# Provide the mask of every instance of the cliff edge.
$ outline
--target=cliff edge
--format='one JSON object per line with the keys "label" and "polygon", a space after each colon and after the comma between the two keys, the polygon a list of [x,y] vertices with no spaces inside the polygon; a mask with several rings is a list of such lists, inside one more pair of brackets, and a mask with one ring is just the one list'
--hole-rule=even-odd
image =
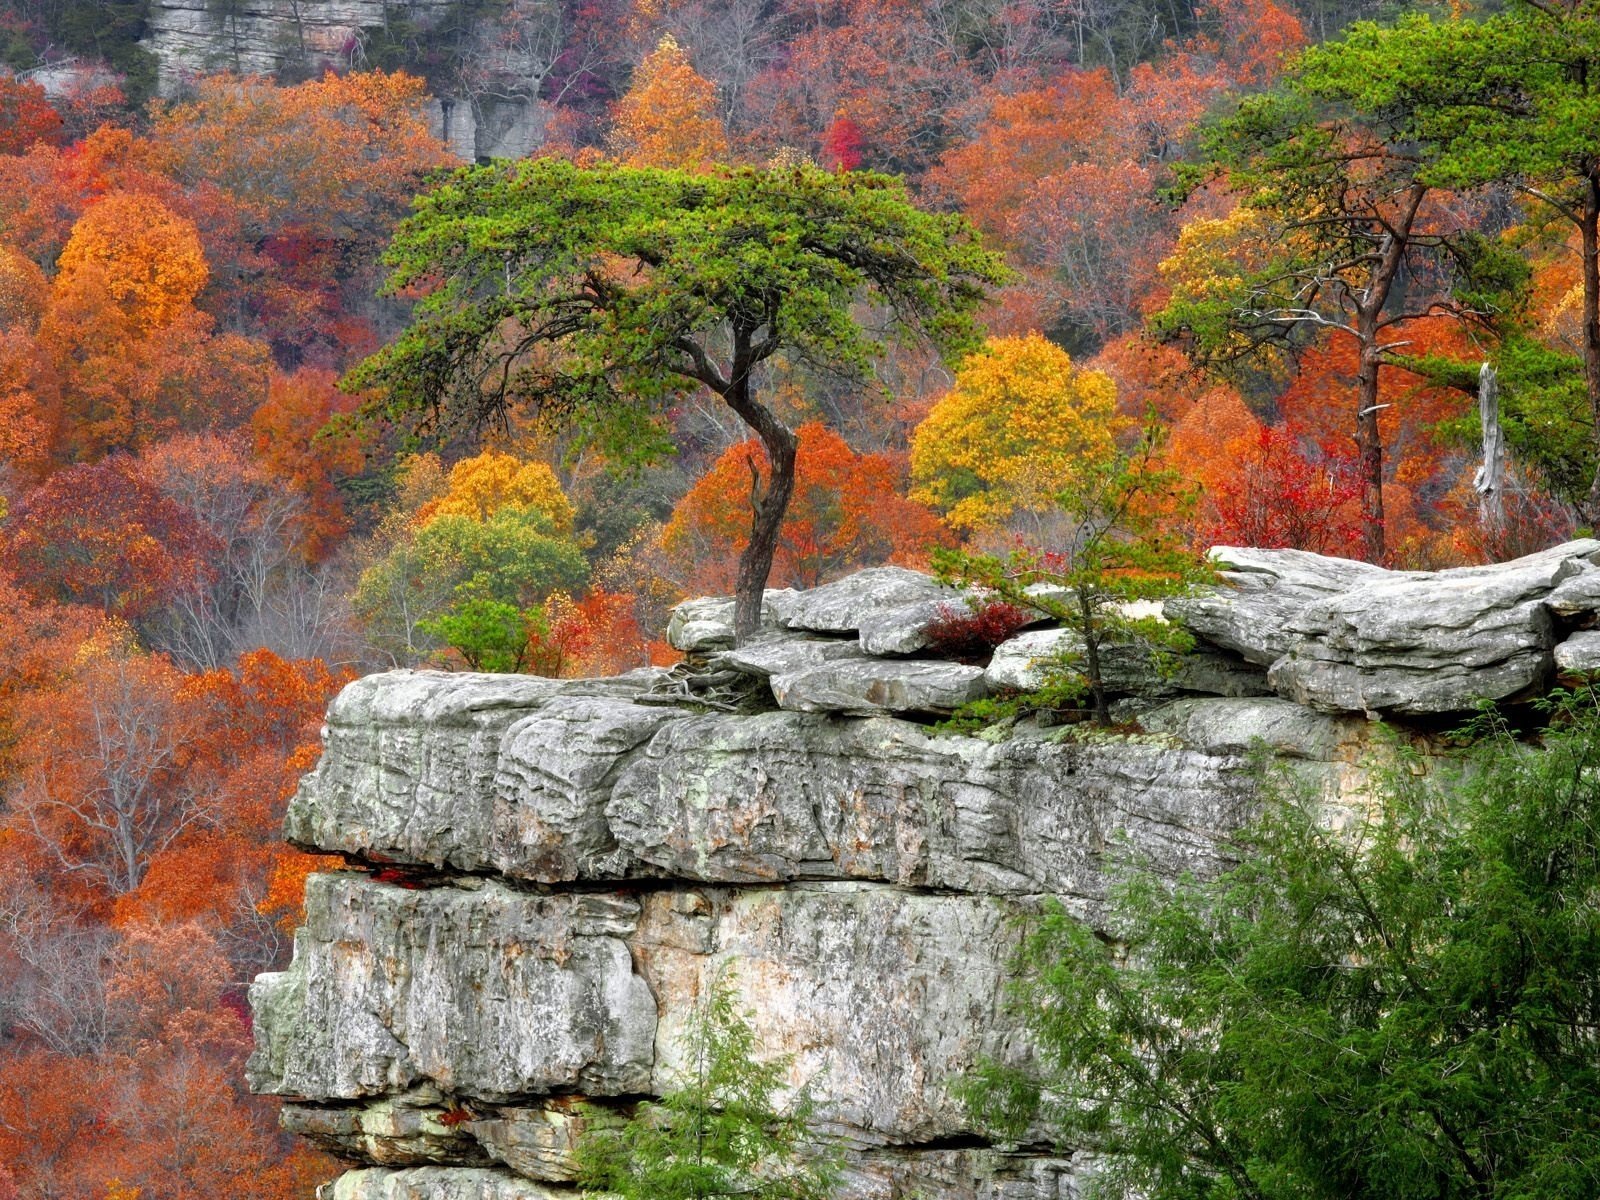
{"label": "cliff edge", "polygon": [[982,1056],[1011,1059],[1029,1052],[1005,1011],[1005,969],[1019,932],[1015,918],[1055,896],[1084,921],[1098,923],[1114,866],[1131,855],[1163,872],[1215,872],[1254,797],[1251,750],[1261,748],[1320,789],[1332,813],[1360,803],[1376,717],[1423,741],[1486,698],[1516,703],[1600,662],[1600,542],[1584,540],[1496,567],[1405,573],[1295,551],[1217,550],[1223,584],[1166,606],[1198,639],[1175,671],[1158,674],[1134,651],[1113,662],[1119,729],[1021,725],[972,737],[935,732],[932,721],[968,699],[1031,682],[1069,631],[1035,627],[1001,646],[987,667],[938,659],[922,631],[956,595],[919,573],[881,567],[809,592],[769,591],[763,637],[732,651],[730,601],[689,601],[674,614],[669,640],[727,688],[710,701],[680,668],[583,681],[397,671],[352,682],[329,709],[323,759],[292,801],[286,836],[303,847],[345,855],[353,869],[312,876],[291,967],[256,980],[252,1089],[286,1097],[283,1123],[357,1164],[322,1193],[338,1200],[571,1200],[573,1109],[579,1099],[622,1105],[657,1092],[672,1071],[685,1019],[725,963],[767,1053],[792,1055],[794,1084],[811,1080],[822,1125],[848,1148],[845,1195],[853,1200],[1061,1200],[1075,1196],[1088,1157],[1053,1145],[991,1145],[973,1128],[949,1087]]}

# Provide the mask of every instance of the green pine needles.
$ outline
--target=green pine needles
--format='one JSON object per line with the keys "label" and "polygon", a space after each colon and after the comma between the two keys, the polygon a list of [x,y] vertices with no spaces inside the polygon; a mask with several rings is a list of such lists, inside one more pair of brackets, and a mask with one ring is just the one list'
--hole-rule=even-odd
{"label": "green pine needles", "polygon": [[1238,865],[1214,881],[1168,884],[1136,872],[1119,893],[1110,943],[1055,909],[1027,937],[1013,996],[1038,1050],[1026,1071],[990,1065],[965,1082],[967,1102],[999,1135],[1020,1138],[1042,1129],[1063,1144],[1106,1151],[1098,1195],[1173,1200],[1589,1200],[1600,1193],[1600,698],[1590,689],[1554,697],[1539,748],[1531,748],[1491,714],[1473,725],[1474,745],[1447,771],[1401,750],[1374,790],[1367,820],[1331,832],[1317,803],[1281,779],[1270,782],[1266,811],[1237,840]]}
{"label": "green pine needles", "polygon": [[804,1088],[780,1108],[779,1100],[790,1061],[787,1056],[758,1062],[756,1037],[746,1013],[737,1006],[731,980],[725,972],[714,982],[704,1002],[689,1021],[683,1046],[685,1066],[670,1090],[657,1101],[641,1104],[633,1118],[620,1123],[606,1110],[585,1106],[586,1130],[578,1146],[579,1183],[630,1200],[821,1200],[835,1194],[839,1175],[838,1155],[819,1143],[809,1124],[814,1112],[813,1100]]}

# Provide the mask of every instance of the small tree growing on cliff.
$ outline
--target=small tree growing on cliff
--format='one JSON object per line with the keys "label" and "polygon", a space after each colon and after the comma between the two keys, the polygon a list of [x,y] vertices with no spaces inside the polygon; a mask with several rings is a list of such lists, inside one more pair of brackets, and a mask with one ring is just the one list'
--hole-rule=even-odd
{"label": "small tree growing on cliff", "polygon": [[839,1175],[837,1155],[816,1144],[809,1126],[814,1106],[804,1089],[784,1109],[777,1106],[788,1058],[756,1062],[756,1038],[746,1016],[737,1006],[728,976],[716,979],[703,1005],[691,1016],[685,1041],[686,1066],[661,1100],[645,1104],[626,1123],[591,1105],[583,1109],[586,1125],[577,1150],[580,1183],[631,1200],[823,1200],[835,1193]]}
{"label": "small tree growing on cliff", "polygon": [[503,420],[519,410],[569,417],[615,461],[638,463],[668,449],[656,416],[668,399],[700,387],[714,393],[760,438],[772,468],[766,481],[752,481],[753,532],[738,565],[735,626],[740,640],[754,633],[781,523],[795,483],[796,434],[760,397],[761,366],[781,353],[796,364],[864,376],[886,335],[923,337],[948,357],[976,348],[979,338],[973,315],[987,287],[1008,277],[1000,258],[982,249],[964,217],[918,211],[897,179],[865,172],[833,174],[808,166],[698,173],[603,164],[585,169],[553,158],[463,169],[419,199],[387,253],[391,293],[425,292],[410,329],[354,372],[352,385],[380,389],[367,412],[421,427]]}
{"label": "small tree growing on cliff", "polygon": [[1019,548],[1004,557],[959,551],[935,551],[934,563],[943,578],[977,585],[1005,603],[1043,615],[1077,635],[1078,646],[1062,656],[1051,690],[1058,695],[1089,695],[1098,723],[1110,723],[1104,655],[1108,645],[1131,642],[1159,652],[1186,649],[1193,642],[1183,630],[1152,614],[1140,614],[1134,603],[1180,594],[1211,575],[1203,559],[1179,534],[1181,512],[1192,505],[1194,495],[1175,470],[1158,463],[1159,434],[1152,424],[1133,448],[1087,463],[1054,500],[1069,522],[1061,544],[1049,549]]}

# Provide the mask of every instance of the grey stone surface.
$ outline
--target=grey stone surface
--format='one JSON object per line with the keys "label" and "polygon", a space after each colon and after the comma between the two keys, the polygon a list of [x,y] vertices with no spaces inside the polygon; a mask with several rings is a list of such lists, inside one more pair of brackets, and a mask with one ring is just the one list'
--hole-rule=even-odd
{"label": "grey stone surface", "polygon": [[772,692],[780,708],[799,712],[892,713],[948,713],[963,704],[983,697],[987,692],[983,668],[938,660],[870,660],[859,662],[825,663],[770,677]]}
{"label": "grey stone surface", "polygon": [[1215,867],[1214,833],[1237,822],[1250,792],[1240,759],[1188,751],[1163,740],[1082,741],[1040,732],[996,742],[971,737],[931,736],[920,726],[894,719],[846,720],[817,715],[778,713],[755,717],[703,716],[669,725],[620,775],[606,816],[619,843],[667,877],[712,881],[773,881],[843,877],[998,894],[1055,893],[1096,899],[1104,895],[1108,848],[1131,842],[1163,870],[1204,872]]}
{"label": "grey stone surface", "polygon": [[1147,730],[1172,734],[1185,744],[1205,753],[1221,755],[1244,755],[1259,747],[1281,757],[1326,762],[1352,756],[1365,744],[1368,723],[1364,718],[1320,713],[1279,698],[1179,699],[1142,714],[1141,723]]}
{"label": "grey stone surface", "polygon": [[724,651],[716,655],[714,664],[766,679],[776,674],[787,674],[829,662],[861,660],[866,657],[857,641],[838,638],[825,638],[785,633],[771,633],[752,641],[745,646]]}
{"label": "grey stone surface", "polygon": [[970,611],[964,596],[950,588],[947,594],[900,605],[870,613],[861,619],[858,626],[858,637],[861,648],[868,654],[883,656],[896,656],[913,654],[930,647],[931,641],[927,632],[929,625],[950,615],[967,615]]}
{"label": "grey stone surface", "polygon": [[649,1078],[656,1013],[650,990],[634,972],[624,938],[637,923],[638,902],[616,895],[535,896],[514,892],[497,883],[409,890],[343,872],[310,877],[306,895],[306,921],[296,935],[294,960],[285,972],[260,976],[250,989],[257,1044],[246,1071],[253,1091],[316,1100],[354,1099],[433,1086],[442,1092],[492,1098],[578,1089],[601,1095],[642,1091]]}
{"label": "grey stone surface", "polygon": [[[1131,857],[1166,875],[1215,873],[1258,794],[1245,755],[1256,744],[1321,793],[1330,828],[1363,809],[1369,760],[1383,748],[1362,713],[1430,713],[1535,686],[1553,672],[1600,661],[1596,543],[1578,543],[1497,567],[1421,575],[1289,552],[1226,551],[1229,585],[1174,605],[1206,642],[1166,680],[1126,676],[1143,731],[1008,727],[977,736],[942,735],[883,709],[935,710],[986,686],[978,669],[922,659],[869,657],[858,639],[875,628],[901,653],[926,578],[894,570],[821,597],[781,597],[764,638],[710,662],[768,678],[776,698],[822,710],[729,714],[632,703],[655,676],[572,682],[401,672],[359,681],[330,710],[326,756],[291,806],[289,830],[304,845],[437,868],[401,888],[352,872],[313,877],[292,966],[257,981],[252,1087],[290,1097],[286,1127],[377,1166],[347,1174],[326,1193],[342,1200],[541,1200],[570,1196],[573,1107],[582,1097],[624,1099],[669,1088],[681,1066],[684,1025],[714,979],[727,970],[764,1054],[791,1056],[789,1085],[813,1084],[822,1127],[847,1146],[846,1200],[1077,1200],[1092,1164],[1033,1148],[1004,1151],[977,1138],[949,1086],[985,1054],[1010,1059],[1028,1052],[1004,1000],[1006,967],[1024,915],[1053,895],[1084,921],[1102,922],[1109,883]],[[1041,646],[1069,636],[1040,629],[996,657],[1020,684]],[[1209,689],[1234,696],[1171,698],[1174,689]],[[688,609],[682,627],[723,619]],[[1285,695],[1256,696],[1266,680]]]}
{"label": "grey stone surface", "polygon": [[382,1165],[487,1165],[492,1158],[472,1131],[461,1124],[446,1124],[442,1119],[453,1107],[436,1088],[424,1087],[398,1095],[379,1097],[364,1103],[326,1104],[285,1103],[279,1113],[280,1128],[306,1138],[321,1149],[348,1159]]}
{"label": "grey stone surface", "polygon": [[1036,690],[1044,684],[1053,666],[1066,654],[1080,653],[1084,642],[1074,631],[1061,628],[1047,628],[1025,631],[999,645],[985,671],[985,682],[991,690],[1010,688],[1022,691]]}
{"label": "grey stone surface", "polygon": [[[1100,846],[1131,835],[1178,869],[1197,866],[1206,855],[1204,831],[1226,823],[1243,787],[1236,760],[1134,741],[1085,742],[1062,731],[1023,733],[1004,740],[931,734],[921,725],[884,716],[859,721],[825,714],[690,715],[683,709],[633,705],[623,698],[547,691],[543,707],[498,710],[492,739],[459,708],[415,706],[417,679],[393,674],[362,680],[351,703],[338,702],[324,760],[293,802],[290,826],[306,844],[465,871],[489,870],[542,883],[653,877],[729,882],[854,878],[1011,893],[1048,890],[1097,895]],[[403,756],[372,765],[374,745],[429,758],[438,782],[423,788]],[[404,740],[389,726],[361,731],[354,713],[416,714]]]}
{"label": "grey stone surface", "polygon": [[864,623],[877,618],[898,623],[906,617],[890,617],[891,613],[928,602],[959,601],[959,593],[938,583],[928,575],[900,567],[887,566],[864,570],[812,590],[795,593],[793,601],[784,607],[779,621],[787,628],[838,634],[860,632]]}
{"label": "grey stone surface", "polygon": [[1600,550],[1600,542],[1574,542],[1502,565],[1373,578],[1307,606],[1286,625],[1297,640],[1268,671],[1269,684],[1284,697],[1321,710],[1421,714],[1468,711],[1481,699],[1504,699],[1544,683],[1553,664],[1553,622],[1545,601],[1560,583],[1587,570],[1583,557]]}
{"label": "grey stone surface", "polygon": [[1572,634],[1554,648],[1554,661],[1559,670],[1570,673],[1591,673],[1600,670],[1600,631],[1582,631]]}
{"label": "grey stone surface", "polygon": [[1566,619],[1581,618],[1592,620],[1600,610],[1600,569],[1584,560],[1579,563],[1585,568],[1563,580],[1553,589],[1546,602],[1551,611],[1558,616]]}
{"label": "grey stone surface", "polygon": [[638,706],[625,699],[566,697],[514,723],[502,738],[493,789],[494,796],[487,859],[497,870],[510,875],[550,882],[590,878],[621,878],[629,874],[629,856],[618,847],[605,820],[605,808],[616,773],[631,751],[649,741],[663,725],[687,715],[683,709]]}
{"label": "grey stone surface", "polygon": [[1192,595],[1170,599],[1164,605],[1166,614],[1208,642],[1241,655],[1246,660],[1266,667],[1288,651],[1299,638],[1288,626],[1312,604],[1363,582],[1391,578],[1396,574],[1363,562],[1322,556],[1304,551],[1217,547],[1210,554],[1224,581],[1220,586],[1201,589]]}
{"label": "grey stone surface", "polygon": [[[196,75],[220,72],[266,75],[288,68],[308,79],[358,66],[374,32],[403,19],[424,32],[451,18],[453,0],[252,0],[224,11],[207,0],[151,0],[142,46],[156,56],[158,88],[163,96],[177,96]],[[460,160],[470,162],[491,157],[525,157],[544,144],[551,108],[535,94],[541,67],[515,39],[499,38],[495,22],[483,19],[466,32],[483,87],[474,98],[444,96],[428,104],[424,114],[432,130]]]}
{"label": "grey stone surface", "polygon": [[498,1168],[420,1167],[405,1169],[367,1168],[346,1172],[333,1182],[318,1188],[317,1200],[574,1200],[572,1189],[547,1186]]}
{"label": "grey stone surface", "polygon": [[990,897],[927,894],[876,884],[832,883],[777,889],[704,889],[694,894],[649,894],[632,948],[660,1003],[653,1091],[667,1088],[687,1069],[682,1057],[686,1020],[715,978],[725,973],[740,1006],[747,1009],[762,1055],[792,1055],[789,1084],[814,1080],[819,1122],[844,1127],[861,1144],[914,1144],[970,1132],[970,1124],[950,1085],[986,1054],[1004,1057],[1012,1052],[1014,1020],[1003,1013],[1005,968],[1020,933],[1017,903]]}
{"label": "grey stone surface", "polygon": [[[296,844],[375,859],[475,871],[496,864],[535,863],[546,851],[516,805],[513,783],[545,797],[556,825],[559,796],[600,782],[617,750],[673,714],[673,710],[645,710],[627,703],[657,676],[648,670],[608,680],[564,681],[509,675],[396,671],[367,676],[348,685],[331,704],[324,730],[324,752],[317,768],[303,779],[286,815],[285,836]],[[515,751],[502,757],[502,741],[519,722],[539,713],[539,729],[558,728],[561,758],[530,766]],[[605,850],[579,841],[554,857],[565,862]],[[495,780],[502,768],[508,777],[504,787]],[[552,859],[552,870],[568,869]]]}
{"label": "grey stone surface", "polygon": [[[686,600],[673,608],[665,635],[670,646],[685,653],[704,654],[732,647],[734,639],[734,600],[729,597],[711,597]],[[780,627],[780,617],[799,594],[789,589],[768,589],[764,594],[761,626],[767,630]]]}

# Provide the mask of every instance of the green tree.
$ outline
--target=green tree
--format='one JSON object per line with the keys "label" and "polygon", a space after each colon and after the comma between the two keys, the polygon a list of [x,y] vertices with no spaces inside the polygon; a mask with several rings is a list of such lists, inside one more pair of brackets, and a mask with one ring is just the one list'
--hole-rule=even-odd
{"label": "green tree", "polygon": [[1052,910],[1030,932],[1020,958],[1014,999],[1038,1046],[1035,1062],[1020,1072],[989,1065],[966,1083],[968,1103],[1008,1137],[1041,1126],[1062,1143],[1107,1151],[1100,1195],[1168,1200],[1582,1200],[1600,1193],[1600,1042],[1600,704],[1588,690],[1558,698],[1536,751],[1491,717],[1481,720],[1459,770],[1429,772],[1397,747],[1395,769],[1380,775],[1364,821],[1333,831],[1317,801],[1279,777],[1269,777],[1264,814],[1233,843],[1238,865],[1210,882],[1159,880],[1136,870],[1120,890],[1107,938]]}
{"label": "green tree", "polygon": [[684,1046],[686,1066],[661,1100],[643,1104],[632,1118],[622,1123],[606,1110],[585,1106],[586,1127],[578,1146],[579,1183],[631,1200],[716,1200],[721,1197],[754,1200],[824,1200],[836,1191],[839,1176],[837,1156],[815,1142],[809,1123],[814,1110],[809,1094],[803,1090],[781,1109],[777,1101],[790,1061],[785,1057],[758,1063],[756,1038],[747,1017],[736,1005],[731,981],[724,975],[714,983],[705,1001],[690,1019]]}
{"label": "green tree", "polygon": [[476,424],[527,409],[570,416],[618,462],[646,461],[666,449],[658,419],[664,401],[691,389],[708,388],[761,438],[773,471],[754,497],[752,535],[739,561],[735,624],[742,639],[758,627],[761,595],[794,483],[796,436],[760,395],[761,365],[774,356],[864,377],[885,333],[921,337],[952,357],[977,346],[974,313],[987,287],[1008,277],[999,258],[981,249],[969,223],[957,215],[924,213],[912,206],[900,181],[864,172],[833,174],[809,167],[731,170],[709,175],[604,164],[587,169],[549,158],[463,169],[420,199],[388,251],[391,292],[424,291],[411,327],[353,373],[352,384],[382,389],[368,412],[425,429]]}
{"label": "green tree", "polygon": [[1156,653],[1187,648],[1193,642],[1181,628],[1142,608],[1138,604],[1180,594],[1210,574],[1203,559],[1177,532],[1195,497],[1179,473],[1158,463],[1159,435],[1151,425],[1136,446],[1087,463],[1054,498],[1067,522],[1067,533],[1058,546],[1049,550],[1018,548],[1003,557],[960,551],[935,551],[933,561],[942,577],[987,589],[992,598],[1046,616],[1077,635],[1078,647],[1063,656],[1049,690],[1056,695],[1088,694],[1098,723],[1110,723],[1104,655],[1109,644],[1138,644]]}
{"label": "green tree", "polygon": [[[417,529],[400,520],[381,532],[389,541],[382,554],[360,576],[352,602],[372,644],[398,662],[415,663],[442,640],[450,642],[470,629],[465,644],[503,664],[506,643],[484,639],[508,609],[516,614],[559,590],[577,590],[588,577],[588,564],[578,543],[558,533],[546,512],[532,505],[504,504],[481,520],[454,512],[436,516]],[[502,665],[485,667],[490,670],[521,669]],[[448,627],[438,623],[445,616],[454,619]],[[461,606],[471,601],[481,602],[465,610]]]}
{"label": "green tree", "polygon": [[[1418,178],[1435,187],[1471,188],[1490,183],[1509,183],[1579,235],[1582,280],[1581,349],[1592,445],[1600,452],[1600,143],[1593,132],[1600,127],[1600,11],[1588,0],[1514,0],[1506,10],[1480,22],[1408,16],[1393,28],[1356,24],[1338,46],[1324,47],[1307,60],[1309,80],[1345,105],[1381,119],[1388,140],[1418,160]],[[1595,457],[1586,505],[1589,520],[1600,523],[1600,457]]]}
{"label": "green tree", "polygon": [[1367,57],[1336,41],[1308,50],[1293,63],[1271,92],[1242,100],[1236,110],[1203,131],[1201,160],[1180,170],[1182,195],[1218,179],[1242,197],[1240,214],[1227,220],[1195,223],[1163,270],[1175,277],[1171,302],[1153,321],[1165,336],[1187,335],[1203,361],[1224,366],[1288,355],[1322,336],[1350,339],[1358,366],[1352,411],[1361,482],[1365,555],[1374,562],[1384,558],[1383,449],[1379,427],[1379,371],[1408,344],[1402,326],[1429,315],[1474,316],[1448,283],[1465,262],[1469,231],[1454,223],[1451,210],[1428,202],[1439,182],[1429,157],[1395,132],[1417,98],[1397,95],[1390,107],[1368,105],[1358,92]]}

